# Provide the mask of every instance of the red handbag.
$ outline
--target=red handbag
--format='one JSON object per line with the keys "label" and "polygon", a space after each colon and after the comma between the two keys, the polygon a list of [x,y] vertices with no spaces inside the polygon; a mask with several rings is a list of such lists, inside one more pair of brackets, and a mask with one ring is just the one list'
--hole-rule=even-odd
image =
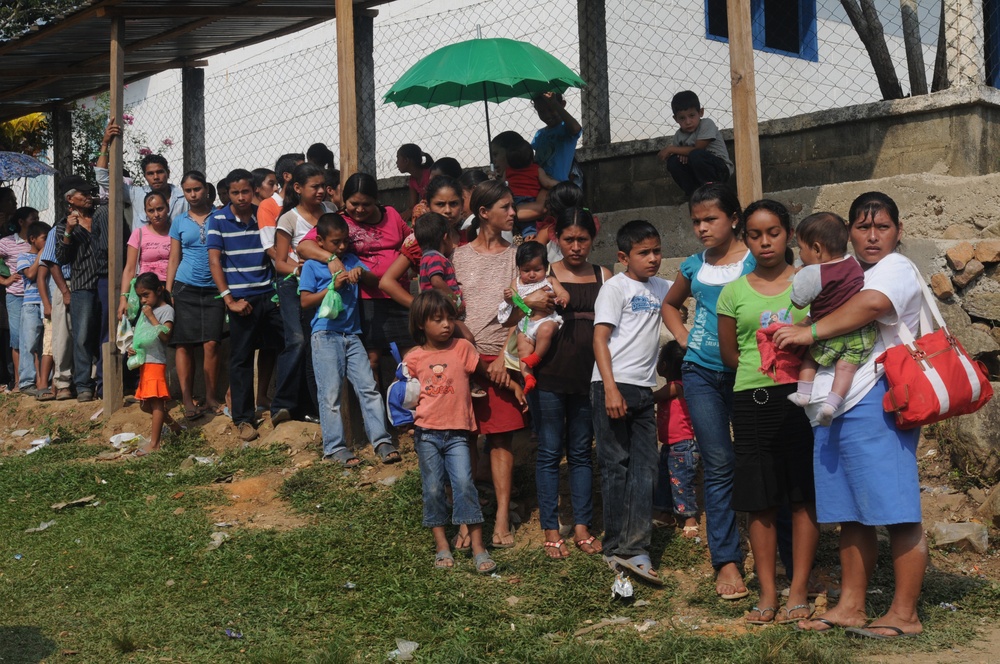
{"label": "red handbag", "polygon": [[[956,337],[950,333],[923,278],[914,266],[923,291],[924,301],[920,319],[921,335],[916,339],[906,325],[900,322],[898,332],[901,344],[889,348],[875,360],[884,367],[889,389],[883,399],[884,410],[895,414],[896,425],[901,429],[910,429],[940,421],[953,416],[973,413],[992,399],[993,391],[984,366],[970,357]],[[939,327],[935,331],[927,316],[928,309]]]}

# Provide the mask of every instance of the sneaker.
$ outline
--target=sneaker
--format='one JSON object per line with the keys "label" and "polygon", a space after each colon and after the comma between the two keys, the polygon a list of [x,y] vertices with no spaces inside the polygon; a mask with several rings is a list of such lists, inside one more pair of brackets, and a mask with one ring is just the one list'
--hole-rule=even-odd
{"label": "sneaker", "polygon": [[79,392],[77,397],[77,401],[82,403],[94,401],[95,397],[92,391],[83,390]]}
{"label": "sneaker", "polygon": [[57,391],[55,397],[56,401],[62,401],[69,400],[73,398],[73,394],[71,388],[62,388]]}
{"label": "sneaker", "polygon": [[272,426],[276,426],[281,423],[291,420],[291,415],[288,409],[282,408],[272,414],[271,419]]}
{"label": "sneaker", "polygon": [[260,436],[253,425],[247,422],[244,422],[239,424],[237,429],[240,439],[247,443],[255,440]]}

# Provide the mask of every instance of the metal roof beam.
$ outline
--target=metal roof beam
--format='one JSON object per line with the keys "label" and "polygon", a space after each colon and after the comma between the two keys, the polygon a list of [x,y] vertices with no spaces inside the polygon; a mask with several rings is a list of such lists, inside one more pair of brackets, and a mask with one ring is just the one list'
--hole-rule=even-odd
{"label": "metal roof beam", "polygon": [[127,19],[188,18],[315,18],[330,19],[335,18],[335,10],[333,6],[326,7],[318,6],[292,6],[254,7],[240,6],[226,7],[187,5],[173,5],[160,7],[102,7],[97,10],[97,17],[123,17]]}
{"label": "metal roof beam", "polygon": [[[153,73],[183,67],[207,67],[209,61],[205,60],[186,61],[182,64],[176,64],[177,60],[165,63],[161,62],[143,64],[135,63],[126,63],[125,71],[130,74],[137,73]],[[72,67],[56,68],[51,67],[43,69],[49,77],[71,78],[78,76],[87,76],[97,74],[105,74],[109,71],[106,65],[81,65]],[[39,68],[0,68],[0,78],[12,78],[37,75]]]}

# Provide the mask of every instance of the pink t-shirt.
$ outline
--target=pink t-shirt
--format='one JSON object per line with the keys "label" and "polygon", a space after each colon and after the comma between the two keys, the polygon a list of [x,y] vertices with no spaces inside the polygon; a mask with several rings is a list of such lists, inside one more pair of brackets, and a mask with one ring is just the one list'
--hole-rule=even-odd
{"label": "pink t-shirt", "polygon": [[[694,439],[693,429],[687,404],[683,397],[671,399],[667,402],[659,404],[656,411],[657,421],[658,437],[661,443],[672,445],[678,442]],[[681,381],[672,381],[668,384],[681,385]]]}
{"label": "pink t-shirt", "polygon": [[411,375],[420,381],[421,389],[416,407],[415,424],[422,428],[434,430],[455,430],[472,431],[476,430],[468,376],[476,371],[480,357],[473,345],[464,339],[453,339],[450,346],[442,350],[426,350],[418,345],[408,352],[404,361]]}
{"label": "pink t-shirt", "polygon": [[165,283],[170,249],[170,234],[158,235],[147,225],[133,231],[128,241],[128,246],[138,249],[139,253],[135,277],[145,272],[153,272]]}
{"label": "pink t-shirt", "polygon": [[[398,256],[404,240],[412,231],[396,210],[390,206],[384,206],[381,222],[374,224],[358,224],[350,216],[344,215],[349,228],[349,251],[357,255],[369,272],[377,278],[381,278]],[[377,287],[371,288],[361,284],[361,299],[387,299],[387,295]],[[315,227],[301,239],[315,241],[317,235]],[[409,288],[409,280],[406,275],[399,281],[405,288]]]}

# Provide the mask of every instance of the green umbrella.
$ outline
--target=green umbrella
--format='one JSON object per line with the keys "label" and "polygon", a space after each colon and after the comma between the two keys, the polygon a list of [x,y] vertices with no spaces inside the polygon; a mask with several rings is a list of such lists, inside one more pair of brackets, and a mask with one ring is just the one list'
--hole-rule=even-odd
{"label": "green umbrella", "polygon": [[459,106],[482,101],[486,107],[486,118],[488,141],[491,137],[487,101],[497,103],[513,98],[530,98],[546,92],[562,92],[571,87],[582,87],[586,83],[569,68],[552,55],[529,43],[500,38],[470,40],[440,48],[417,62],[394,84],[384,97],[385,102],[393,102],[399,107],[418,105],[428,108],[441,105]]}

